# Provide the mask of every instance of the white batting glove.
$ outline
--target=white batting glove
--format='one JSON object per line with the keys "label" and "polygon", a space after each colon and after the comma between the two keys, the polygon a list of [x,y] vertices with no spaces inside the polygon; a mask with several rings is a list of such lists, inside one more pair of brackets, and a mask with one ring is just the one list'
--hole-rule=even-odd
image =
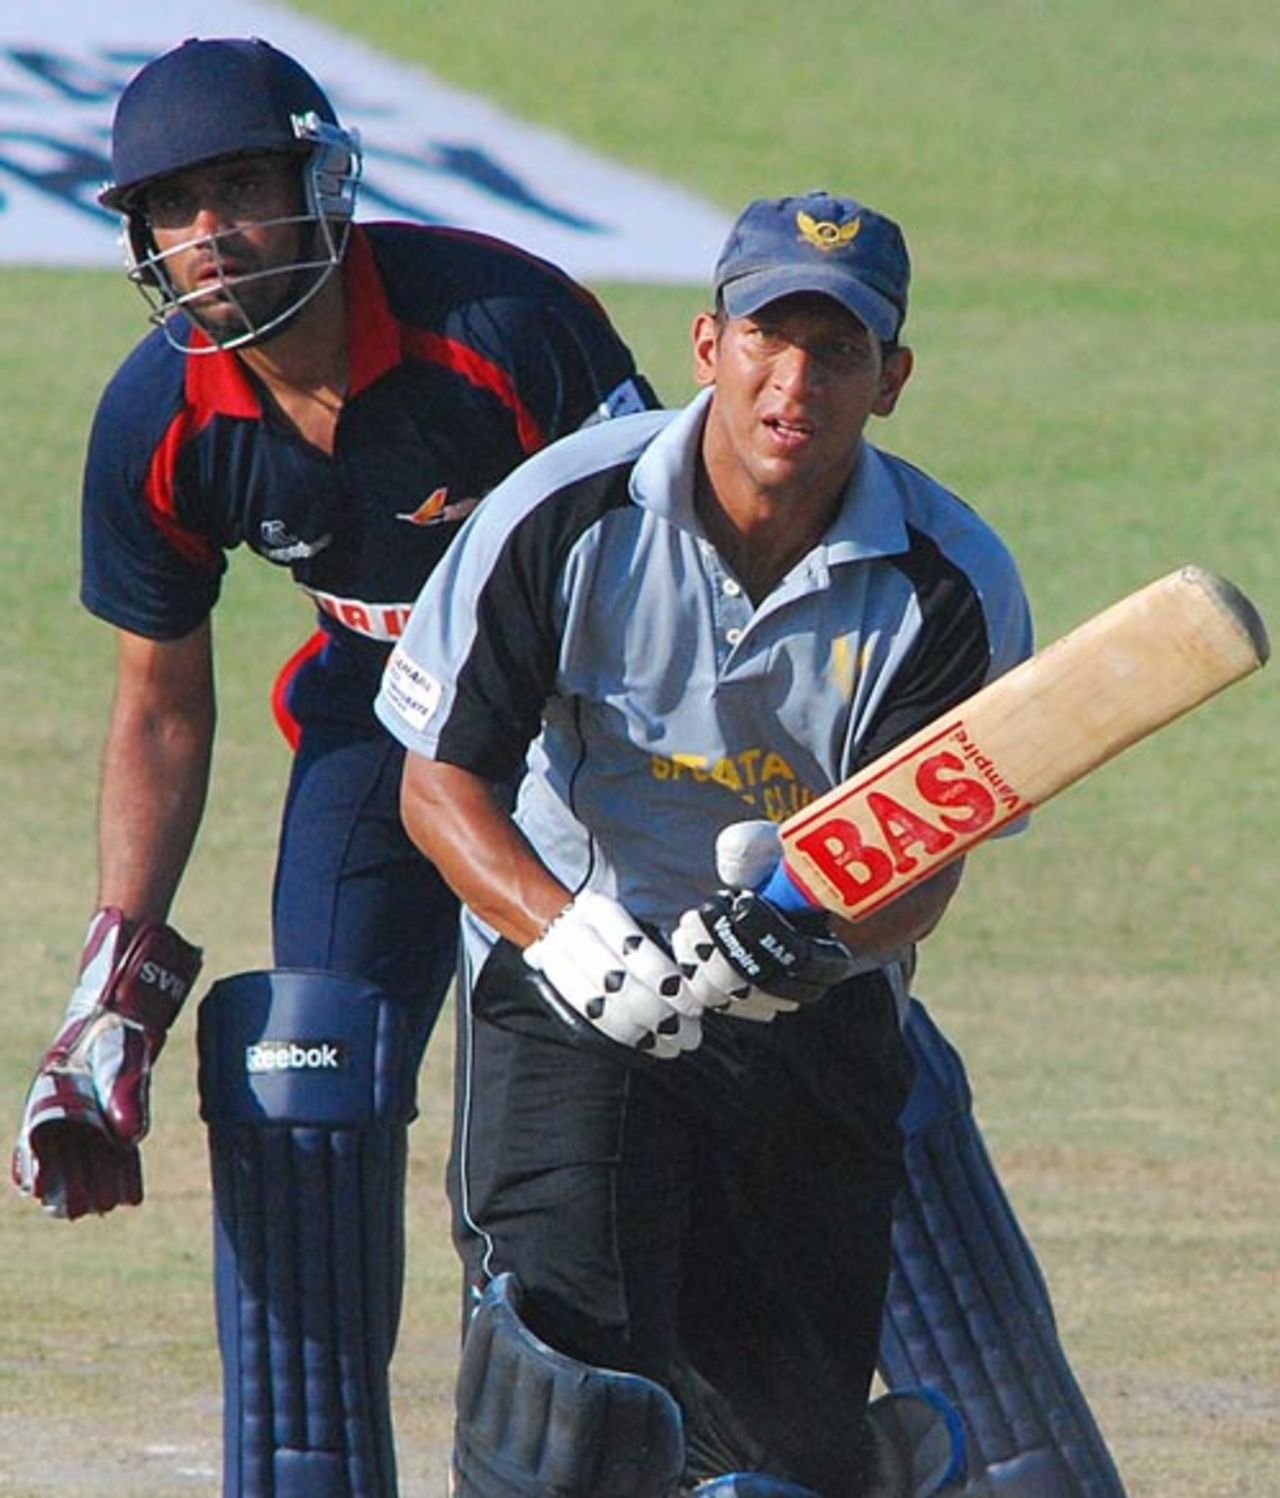
{"label": "white batting glove", "polygon": [[556,996],[578,1018],[619,1044],[662,1059],[672,1059],[697,1047],[701,1040],[700,1009],[672,956],[646,934],[621,904],[603,894],[587,891],[577,896],[523,954],[525,962],[545,978]]}
{"label": "white batting glove", "polygon": [[82,956],[80,976],[57,1037],[41,1061],[28,1094],[11,1168],[14,1183],[23,1194],[36,1198],[50,1215],[69,1219],[141,1202],[143,1193],[139,1143],[150,1128],[150,1071],[201,966],[201,953],[169,926],[128,921],[119,909],[97,911],[90,924]]}

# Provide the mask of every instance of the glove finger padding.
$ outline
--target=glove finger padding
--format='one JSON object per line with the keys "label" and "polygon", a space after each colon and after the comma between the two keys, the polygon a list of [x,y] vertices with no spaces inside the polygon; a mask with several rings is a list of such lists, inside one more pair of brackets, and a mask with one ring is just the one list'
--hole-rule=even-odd
{"label": "glove finger padding", "polygon": [[[27,1153],[27,1177],[32,1184],[23,1187],[25,1192],[36,1196],[45,1212],[56,1218],[74,1220],[91,1213],[102,1215],[119,1205],[139,1205],[143,1196],[140,1151],[136,1146],[116,1143],[103,1132],[88,1125],[48,1119],[33,1132],[39,1138]],[[19,1172],[15,1153],[15,1179]]]}
{"label": "glove finger padding", "polygon": [[105,1099],[105,1113],[112,1131],[119,1139],[137,1143],[149,1131],[152,1064],[162,1045],[162,1038],[153,1043],[143,1027],[113,1016],[113,1023],[104,1026],[92,1049],[91,1067],[99,1096]]}
{"label": "glove finger padding", "polygon": [[[691,991],[698,997],[717,991],[720,1002],[708,1001],[708,1007],[728,1007],[727,1012],[745,1017],[770,1019],[777,1013],[818,999],[855,970],[851,952],[830,934],[824,916],[818,913],[791,918],[751,890],[721,890],[712,900],[682,916],[673,944]],[[749,1005],[754,1012],[734,1006]],[[733,977],[726,983],[726,971]]]}
{"label": "glove finger padding", "polygon": [[720,949],[708,928],[701,909],[691,909],[684,913],[672,936],[672,949],[693,995],[706,1010],[725,1013],[736,1019],[769,1022],[780,1013],[790,1012],[799,1007],[796,1001],[772,995],[755,986],[731,965]]}
{"label": "glove finger padding", "polygon": [[91,1078],[83,1073],[41,1071],[32,1084],[12,1162],[12,1178],[22,1193],[35,1197],[50,1216],[72,1220],[91,1212],[102,1214],[119,1205],[136,1205],[142,1198],[140,1154],[136,1146],[115,1140],[103,1118]]}
{"label": "glove finger padding", "polygon": [[645,933],[620,904],[593,891],[579,895],[523,953],[525,963],[542,974],[563,1001],[598,1030],[620,1044],[669,1060],[698,1045],[702,1035],[697,1017],[701,1011],[671,956]]}

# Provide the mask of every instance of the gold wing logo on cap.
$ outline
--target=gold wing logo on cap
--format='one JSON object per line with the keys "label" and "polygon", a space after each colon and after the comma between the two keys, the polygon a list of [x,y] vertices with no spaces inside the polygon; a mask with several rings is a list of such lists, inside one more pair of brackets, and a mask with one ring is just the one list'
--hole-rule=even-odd
{"label": "gold wing logo on cap", "polygon": [[861,227],[860,216],[841,226],[831,221],[819,221],[801,209],[797,214],[796,221],[802,238],[819,251],[828,252],[845,247],[857,236]]}

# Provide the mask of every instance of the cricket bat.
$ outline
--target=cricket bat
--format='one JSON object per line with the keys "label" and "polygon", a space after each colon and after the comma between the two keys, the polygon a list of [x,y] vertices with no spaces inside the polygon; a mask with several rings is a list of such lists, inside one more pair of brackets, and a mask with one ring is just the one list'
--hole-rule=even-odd
{"label": "cricket bat", "polygon": [[1126,749],[1262,666],[1270,654],[1265,626],[1253,605],[1230,581],[1195,566],[1185,566],[1117,602],[1009,671],[781,824],[783,858],[762,893],[786,908],[824,907],[852,921],[868,915]]}

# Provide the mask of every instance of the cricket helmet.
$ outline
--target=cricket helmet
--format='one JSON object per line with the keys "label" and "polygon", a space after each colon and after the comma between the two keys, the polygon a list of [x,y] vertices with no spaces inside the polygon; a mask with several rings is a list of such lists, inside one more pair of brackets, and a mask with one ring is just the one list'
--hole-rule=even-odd
{"label": "cricket helmet", "polygon": [[[119,99],[112,127],[112,177],[99,194],[100,203],[123,214],[126,268],[152,308],[152,320],[167,330],[174,313],[183,309],[199,321],[198,301],[208,297],[208,289],[184,297],[175,288],[155,243],[146,213],[147,189],[166,178],[236,157],[272,154],[298,158],[302,209],[288,220],[305,226],[294,262],[256,275],[278,278],[282,291],[265,316],[242,311],[241,325],[213,336],[215,347],[232,348],[255,342],[283,328],[319,290],[341,260],[355,207],[361,162],[358,132],[342,127],[326,94],[302,65],[261,39],[191,39],[150,61],[129,83]],[[227,279],[219,290],[239,308],[234,279]]]}

